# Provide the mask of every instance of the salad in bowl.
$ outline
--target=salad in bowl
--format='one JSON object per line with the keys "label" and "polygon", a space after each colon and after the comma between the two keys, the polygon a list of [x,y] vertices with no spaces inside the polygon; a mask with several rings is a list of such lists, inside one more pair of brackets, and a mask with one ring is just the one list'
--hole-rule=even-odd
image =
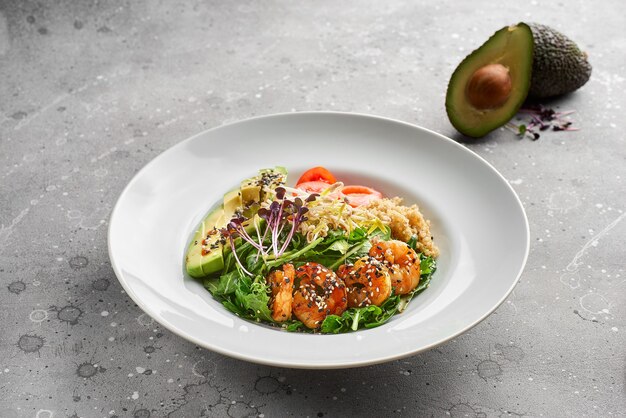
{"label": "salad in bowl", "polygon": [[314,167],[304,173],[291,188],[287,182],[287,171],[283,166],[260,170],[256,176],[243,180],[238,188],[225,194],[223,200],[217,203],[197,228],[185,254],[185,269],[190,276],[203,281],[204,286],[227,310],[240,317],[290,331],[329,334],[343,333],[379,326],[403,311],[412,299],[427,288],[436,269],[436,259],[439,253],[430,231],[430,222],[424,218],[416,205],[406,206],[400,197],[386,197],[378,191],[366,186],[346,185],[324,167]]}

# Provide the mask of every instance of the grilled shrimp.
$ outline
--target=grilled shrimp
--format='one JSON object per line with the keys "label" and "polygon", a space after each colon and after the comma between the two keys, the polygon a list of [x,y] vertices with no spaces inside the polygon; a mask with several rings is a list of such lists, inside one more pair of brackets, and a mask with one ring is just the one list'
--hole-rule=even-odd
{"label": "grilled shrimp", "polygon": [[340,315],[347,309],[346,287],[343,281],[331,270],[318,263],[308,262],[295,270],[296,279],[300,280],[299,288],[297,288],[293,298],[293,313],[307,327],[313,329],[320,327],[324,319],[329,315]]}
{"label": "grilled shrimp", "polygon": [[337,272],[338,276],[345,281],[347,288],[348,307],[360,307],[370,305],[375,305],[380,306],[391,294],[392,289],[390,275],[387,267],[377,260],[372,257],[365,257],[359,259],[352,265],[344,265],[340,266]]}
{"label": "grilled shrimp", "polygon": [[268,277],[268,281],[270,285],[272,293],[272,298],[270,302],[270,306],[272,311],[272,318],[277,322],[283,322],[291,318],[295,270],[293,264],[284,264],[281,270],[275,270],[270,273]]}
{"label": "grilled shrimp", "polygon": [[404,242],[396,240],[382,241],[372,242],[373,245],[368,254],[382,263],[388,268],[391,279],[391,284],[395,291],[395,294],[407,294],[418,286],[420,279],[420,261],[417,253]]}

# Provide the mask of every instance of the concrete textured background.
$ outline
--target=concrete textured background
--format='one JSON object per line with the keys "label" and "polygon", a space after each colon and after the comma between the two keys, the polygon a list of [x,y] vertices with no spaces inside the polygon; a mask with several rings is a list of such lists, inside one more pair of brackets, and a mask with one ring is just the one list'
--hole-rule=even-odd
{"label": "concrete textured background", "polygon": [[[619,1],[452,2],[370,1],[269,2],[129,1],[0,2],[0,417],[49,417],[344,416],[626,416],[625,361],[626,334],[625,213],[625,97],[626,7]],[[121,189],[143,165],[170,146],[204,129],[256,115],[289,111],[325,109],[377,114],[412,122],[459,139],[444,114],[443,99],[448,78],[458,62],[499,27],[522,20],[543,22],[562,30],[589,52],[594,69],[591,81],[579,92],[549,104],[573,110],[578,132],[548,132],[535,142],[500,129],[484,139],[465,144],[495,165],[518,191],[530,219],[532,240],[528,265],[515,291],[497,311],[471,331],[437,349],[406,359],[372,367],[338,371],[304,371],[258,366],[205,351],[159,327],[122,292],[110,266],[106,246],[107,219]]]}

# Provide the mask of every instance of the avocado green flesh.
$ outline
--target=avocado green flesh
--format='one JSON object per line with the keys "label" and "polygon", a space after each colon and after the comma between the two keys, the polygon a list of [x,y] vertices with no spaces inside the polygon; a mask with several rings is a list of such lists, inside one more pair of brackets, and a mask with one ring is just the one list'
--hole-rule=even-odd
{"label": "avocado green flesh", "polygon": [[[211,212],[203,221],[196,232],[188,250],[186,258],[186,269],[188,274],[193,277],[200,278],[216,272],[224,268],[223,249],[223,245],[218,241],[222,236],[218,233],[209,233],[215,229],[220,229],[226,226],[227,222],[234,216],[235,212],[241,208],[241,192],[237,189],[225,194],[223,200],[223,205]],[[206,240],[205,247],[209,253],[202,255],[203,245],[203,240]]]}
{"label": "avocado green flesh", "polygon": [[[270,189],[274,189],[279,186],[286,184],[287,174],[287,170],[285,167],[277,166],[272,169],[265,169],[259,170],[259,177],[262,184],[266,186]],[[262,186],[261,191],[261,201],[265,200],[268,198]]]}
{"label": "avocado green flesh", "polygon": [[[224,223],[224,211],[221,206],[214,210],[203,220],[195,234],[188,249],[186,257],[186,268],[187,272],[190,276],[198,278],[206,276],[222,269],[224,265],[222,247],[222,245],[217,242],[220,238],[220,234],[216,233],[209,236],[209,232],[215,228],[222,228]],[[207,240],[206,244],[208,249],[213,244],[217,244],[216,248],[212,249],[208,254],[202,255],[202,241],[206,238]]]}
{"label": "avocado green flesh", "polygon": [[223,203],[225,223],[229,222],[233,216],[237,211],[241,209],[242,205],[242,196],[241,192],[239,188],[238,188],[225,194],[223,198]]}
{"label": "avocado green flesh", "polygon": [[241,188],[242,202],[244,207],[260,202],[261,187],[259,183],[253,179],[247,179],[241,183]]}
{"label": "avocado green flesh", "polygon": [[258,210],[260,206],[261,194],[261,185],[257,178],[253,177],[254,178],[247,179],[241,182],[241,191],[243,212],[244,216],[249,217],[253,216]]}
{"label": "avocado green flesh", "polygon": [[[514,26],[506,27],[498,31],[478,49],[465,58],[457,68],[451,77],[446,96],[446,110],[450,120],[457,130],[466,135],[474,137],[481,137],[509,121],[515,114],[527,96],[530,85],[533,57],[533,38],[531,30],[526,24],[521,23]],[[489,109],[477,109],[470,104],[466,96],[466,87],[474,72],[480,68],[490,64],[501,64],[507,68],[511,77],[512,89],[509,97],[503,105],[497,108]]]}

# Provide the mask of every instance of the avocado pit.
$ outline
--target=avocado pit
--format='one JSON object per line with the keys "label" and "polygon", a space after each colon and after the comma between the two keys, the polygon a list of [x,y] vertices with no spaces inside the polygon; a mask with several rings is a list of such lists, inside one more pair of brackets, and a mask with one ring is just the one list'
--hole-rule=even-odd
{"label": "avocado pit", "polygon": [[507,102],[512,90],[512,80],[508,68],[501,64],[488,64],[475,71],[469,79],[465,91],[468,102],[476,109],[482,110],[499,108]]}

